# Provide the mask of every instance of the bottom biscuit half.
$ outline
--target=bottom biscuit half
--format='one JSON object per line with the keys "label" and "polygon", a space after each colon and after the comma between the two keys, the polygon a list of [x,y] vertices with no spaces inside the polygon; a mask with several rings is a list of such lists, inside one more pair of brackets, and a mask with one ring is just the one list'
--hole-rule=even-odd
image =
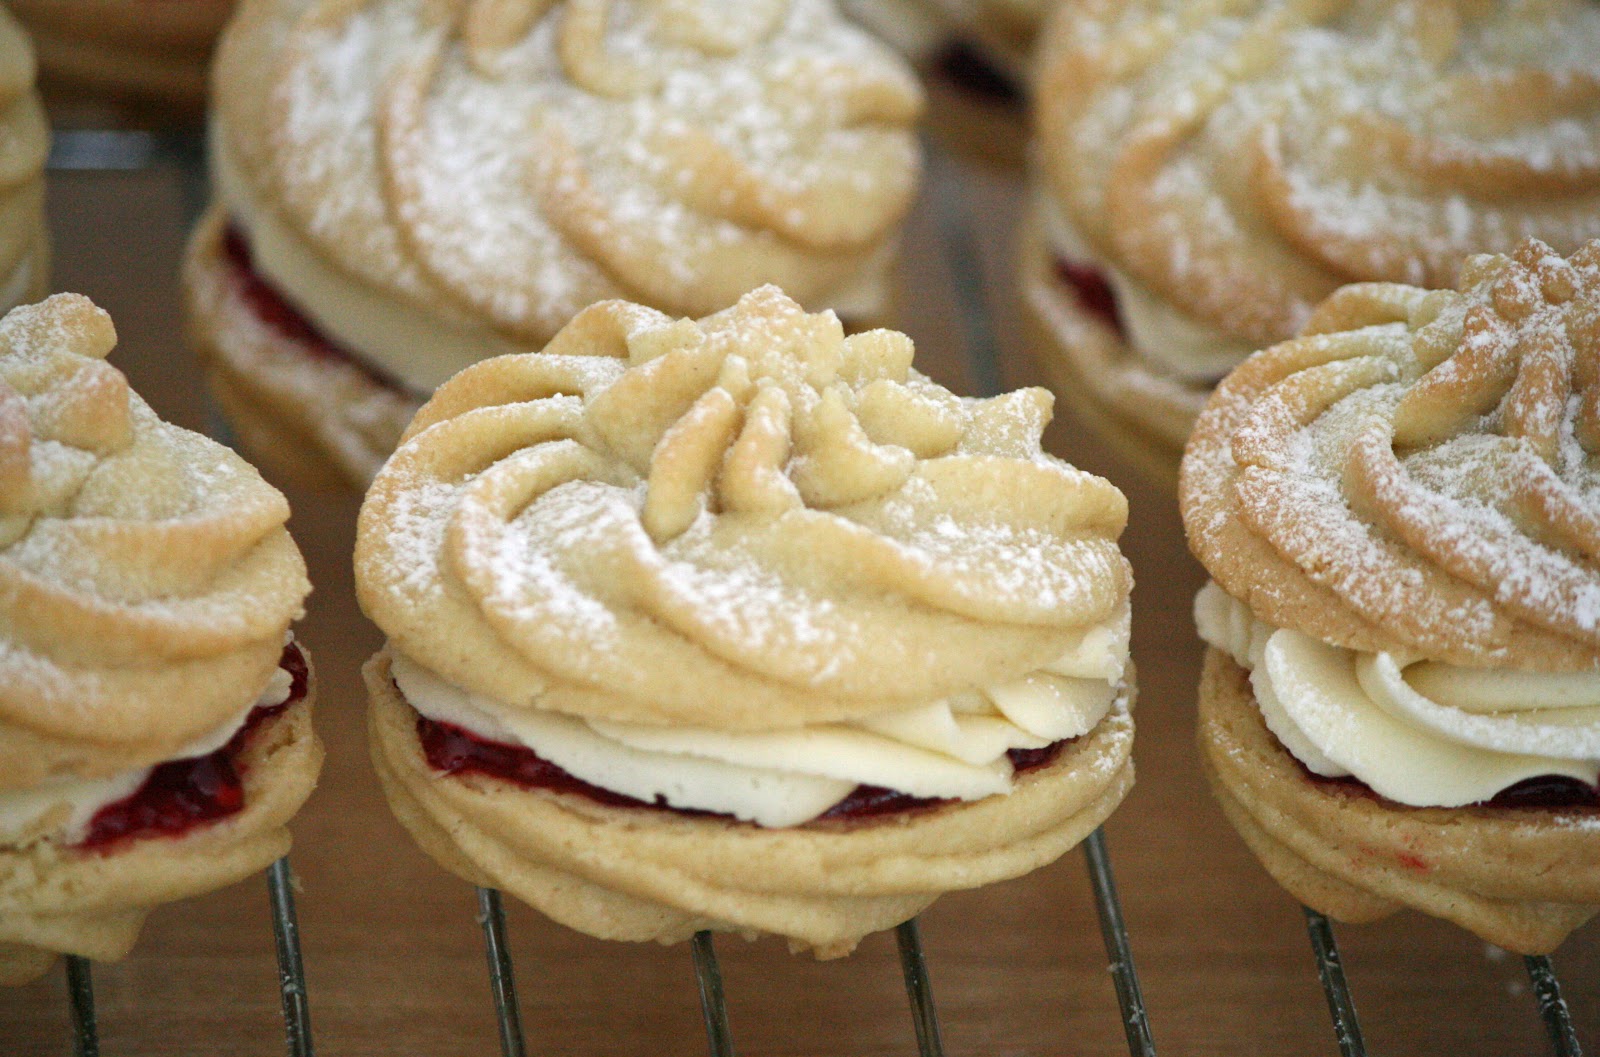
{"label": "bottom biscuit half", "polygon": [[287,852],[291,841],[286,825],[314,788],[324,752],[311,726],[311,694],[306,699],[262,725],[238,759],[244,782],[244,807],[238,813],[175,836],[154,835],[128,838],[102,849],[65,848],[47,840],[24,848],[0,849],[0,984],[21,984],[46,972],[58,952],[102,960],[121,959],[132,947],[146,916],[154,907],[225,887],[256,873]]}
{"label": "bottom biscuit half", "polygon": [[605,939],[675,943],[702,929],[786,938],[792,950],[809,950],[821,959],[846,955],[867,935],[907,921],[945,892],[976,887],[1022,875],[1056,860],[1096,828],[1125,796],[1133,781],[1131,691],[1090,734],[1073,743],[1053,763],[1026,774],[1009,795],[862,820],[817,822],[788,829],[767,829],[730,820],[648,808],[611,807],[574,793],[526,788],[477,774],[442,774],[428,765],[417,738],[417,714],[394,687],[385,650],[366,665],[373,759],[394,812],[425,851],[448,869],[472,883],[502,888],[568,927]]}
{"label": "bottom biscuit half", "polygon": [[1600,855],[1596,851],[1600,812],[1541,808],[1415,808],[1387,801],[1356,785],[1316,780],[1284,749],[1266,726],[1251,689],[1248,672],[1220,651],[1208,648],[1200,686],[1198,740],[1203,767],[1226,815],[1273,878],[1304,904],[1342,922],[1372,922],[1406,906],[1453,922],[1494,944],[1522,954],[1547,954],[1600,909]]}

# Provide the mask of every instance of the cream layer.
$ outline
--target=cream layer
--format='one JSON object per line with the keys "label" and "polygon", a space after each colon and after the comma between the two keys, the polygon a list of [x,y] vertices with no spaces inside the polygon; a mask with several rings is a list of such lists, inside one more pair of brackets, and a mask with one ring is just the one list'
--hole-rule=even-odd
{"label": "cream layer", "polygon": [[1239,340],[1206,323],[1188,317],[1097,254],[1047,193],[1038,193],[1035,197],[1046,243],[1052,253],[1071,262],[1088,266],[1104,275],[1113,291],[1129,345],[1140,359],[1183,380],[1212,385],[1257,348],[1253,344]]}
{"label": "cream layer", "polygon": [[[52,839],[69,847],[83,840],[90,822],[102,808],[130,796],[144,784],[154,766],[133,769],[100,779],[59,778],[31,789],[0,793],[0,846],[19,846],[43,839]],[[293,682],[291,674],[282,667],[275,669],[269,683],[258,699],[207,735],[190,744],[170,759],[181,760],[207,755],[227,744],[244,724],[255,707],[274,707],[288,700]]]}
{"label": "cream layer", "polygon": [[[215,190],[230,218],[244,233],[256,271],[322,333],[337,345],[403,383],[414,394],[424,397],[472,363],[500,355],[538,350],[509,339],[465,313],[450,315],[418,306],[355,279],[329,263],[313,245],[262,203],[226,148],[226,137],[213,127],[211,135]],[[870,319],[880,316],[888,306],[891,270],[898,246],[891,240],[871,258],[861,275],[835,293],[828,306],[844,319]]]}
{"label": "cream layer", "polygon": [[1250,671],[1252,688],[1268,727],[1284,746],[1313,773],[1330,777],[1352,775],[1389,800],[1412,806],[1456,807],[1485,801],[1525,779],[1549,775],[1570,777],[1593,785],[1600,777],[1600,675],[1471,669],[1387,652],[1367,653],[1330,645],[1297,631],[1273,627],[1257,619],[1247,606],[1209,582],[1196,597],[1195,617],[1202,639]]}
{"label": "cream layer", "polygon": [[1056,662],[1013,682],[862,720],[774,731],[744,732],[612,722],[520,709],[455,686],[395,650],[391,672],[403,696],[423,716],[462,728],[485,740],[522,745],[589,784],[645,801],[727,814],[768,827],[796,826],[818,817],[861,785],[879,786],[917,797],[973,800],[1010,791],[1014,782],[1007,750],[1039,748],[1088,733],[1104,718],[1121,692],[1129,652],[1127,607],[1114,619],[1085,631]]}

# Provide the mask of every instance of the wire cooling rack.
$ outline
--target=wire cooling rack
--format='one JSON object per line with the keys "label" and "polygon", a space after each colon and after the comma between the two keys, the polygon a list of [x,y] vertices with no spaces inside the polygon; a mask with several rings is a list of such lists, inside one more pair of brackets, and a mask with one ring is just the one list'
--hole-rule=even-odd
{"label": "wire cooling rack", "polygon": [[[1354,1003],[1331,922],[1326,916],[1309,908],[1303,908],[1321,982],[1325,991],[1341,1057],[1364,1057],[1367,1053]],[[1551,960],[1546,956],[1525,956],[1523,960],[1532,985],[1538,1011],[1557,1057],[1582,1057],[1583,1051]]]}
{"label": "wire cooling rack", "polygon": [[[288,1057],[314,1057],[308,998],[300,946],[293,890],[294,879],[288,858],[284,857],[272,864],[267,872]],[[99,1057],[100,1047],[90,960],[69,954],[65,960],[74,1057]]]}
{"label": "wire cooling rack", "polygon": [[[1097,829],[1083,843],[1103,937],[1126,1034],[1131,1057],[1154,1057],[1156,1053],[1102,829]],[[519,1010],[502,896],[498,889],[478,888],[479,921],[483,929],[491,987],[503,1057],[526,1057],[527,1051]],[[913,918],[895,928],[902,971],[920,1057],[943,1057],[944,1052],[930,975],[923,951],[917,919]],[[722,979],[711,932],[695,933],[690,945],[711,1057],[733,1057],[734,1050]]]}

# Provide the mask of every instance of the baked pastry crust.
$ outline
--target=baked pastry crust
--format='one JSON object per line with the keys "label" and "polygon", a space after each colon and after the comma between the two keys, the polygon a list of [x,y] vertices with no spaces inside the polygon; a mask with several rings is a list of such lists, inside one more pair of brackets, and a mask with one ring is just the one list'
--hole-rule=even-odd
{"label": "baked pastry crust", "polygon": [[205,102],[208,69],[214,42],[233,10],[233,0],[165,0],[155,5],[136,0],[13,0],[10,6],[28,28],[38,48],[43,81],[48,95],[67,101],[108,100],[140,106],[144,115],[167,119],[197,116]]}
{"label": "baked pastry crust", "polygon": [[45,296],[49,281],[49,254],[44,212],[44,167],[49,147],[49,126],[35,86],[36,65],[33,51],[25,32],[8,11],[0,7],[0,138],[7,146],[0,158],[0,312]]}
{"label": "baked pastry crust", "polygon": [[[1342,289],[1316,309],[1301,336],[1252,356],[1221,383],[1195,427],[1183,465],[1179,494],[1191,547],[1224,592],[1246,605],[1256,620],[1350,650],[1517,675],[1600,672],[1600,569],[1593,467],[1600,436],[1600,240],[1565,258],[1532,239],[1510,256],[1479,255],[1462,265],[1461,291],[1428,291],[1390,284],[1359,284]],[[1600,907],[1600,860],[1594,852],[1600,813],[1592,809],[1405,806],[1364,791],[1317,783],[1270,732],[1245,672],[1213,648],[1202,680],[1200,745],[1220,803],[1262,862],[1297,898],[1341,920],[1371,921],[1405,905],[1450,919],[1505,947],[1528,953],[1547,952]],[[1573,749],[1583,728],[1555,725],[1548,736]]]}
{"label": "baked pastry crust", "polygon": [[[618,807],[430,768],[417,745],[416,716],[389,675],[392,654],[435,674],[513,729],[518,715],[555,712],[599,727],[618,722],[722,736],[807,735],[1040,677],[1074,647],[1125,619],[1131,576],[1115,542],[1127,515],[1119,491],[1039,451],[1051,400],[1041,389],[963,401],[913,371],[910,339],[885,330],[847,337],[832,314],[811,315],[768,286],[698,323],[615,301],[587,308],[541,353],[484,360],[439,388],[373,484],[359,517],[356,557],[358,598],[390,643],[367,669],[374,755],[398,814],[434,857],[462,876],[506,886],[559,919],[601,936],[672,941],[702,927],[780,934],[827,957],[849,952],[864,934],[908,918],[942,891],[1018,875],[1057,857],[1102,820],[1131,783],[1131,672],[1122,672],[1126,646],[1107,646],[1095,675],[1102,705],[1059,759],[978,800],[846,825],[814,822],[786,829]],[[776,768],[805,774],[803,759]],[[577,855],[578,845],[617,853]]]}
{"label": "baked pastry crust", "polygon": [[384,650],[363,669],[372,706],[369,715],[373,760],[394,812],[421,847],[445,868],[472,883],[503,889],[567,926],[604,939],[675,943],[703,929],[784,936],[792,949],[828,958],[849,954],[864,936],[912,918],[944,892],[981,886],[1022,875],[1052,862],[1081,841],[1107,818],[1133,785],[1131,685],[1118,707],[1089,735],[1073,743],[1054,763],[1022,776],[1012,793],[865,821],[826,822],[776,829],[647,809],[606,806],[579,794],[528,789],[478,775],[443,775],[429,767],[416,736],[416,713],[395,689]]}
{"label": "baked pastry crust", "polygon": [[[1437,288],[1455,285],[1458,262],[1474,252],[1508,252],[1530,235],[1569,253],[1600,233],[1600,81],[1590,57],[1600,48],[1600,14],[1581,0],[1539,5],[1505,2],[1418,12],[1411,4],[1279,2],[1226,8],[1158,0],[1086,0],[1059,6],[1042,35],[1036,83],[1037,189],[1073,229],[1094,263],[1157,305],[1169,329],[1201,328],[1220,352],[1262,348],[1296,334],[1319,302],[1347,282],[1390,281]],[[1102,387],[1145,392],[1156,378],[1187,400],[1118,405],[1120,416],[1164,443],[1174,406],[1198,414],[1211,383],[1205,371],[1164,362],[1178,345],[1163,339],[1161,348],[1097,347],[1105,338],[1063,324],[1052,342],[1079,364],[1098,359],[1126,377]]]}
{"label": "baked pastry crust", "polygon": [[[247,713],[277,674],[289,627],[309,589],[302,558],[286,530],[288,503],[228,448],[161,421],[104,359],[117,340],[110,318],[85,297],[63,294],[9,313],[0,323],[0,659],[0,794],[35,791],[49,783],[107,778],[186,756]],[[0,845],[0,976],[17,977],[48,964],[39,949],[113,959],[126,952],[150,906],[236,881],[282,853],[289,839],[282,825],[310,792],[321,756],[306,700],[265,721],[243,749],[246,803],[239,813],[172,839],[145,838],[108,850],[82,850],[48,827]]]}
{"label": "baked pastry crust", "polygon": [[[515,705],[617,720],[755,730],[855,718],[915,705],[1043,668],[1063,651],[1063,630],[1108,620],[1126,601],[1132,575],[1115,542],[1126,520],[1126,499],[1108,483],[1038,452],[1051,398],[1041,390],[1022,390],[987,401],[959,400],[910,369],[910,339],[882,330],[847,338],[832,314],[811,315],[769,286],[698,324],[616,301],[585,309],[543,352],[484,361],[451,380],[419,413],[362,504],[355,557],[359,600],[397,649],[451,682]],[[570,490],[575,529],[564,536],[520,517],[523,509],[567,481],[593,481],[593,489]],[[615,611],[619,624],[596,642],[576,641],[562,626],[569,603]],[[500,566],[497,548],[518,537],[531,564]],[[686,562],[705,577],[679,583],[675,567]],[[705,512],[718,534],[689,533]],[[729,615],[715,611],[723,595],[740,607]],[[643,507],[629,496],[643,485]]]}
{"label": "baked pastry crust", "polygon": [[[403,407],[473,361],[541,346],[582,307],[621,296],[673,313],[707,315],[761,282],[779,282],[809,305],[834,308],[856,325],[875,325],[892,311],[897,232],[915,194],[921,158],[913,129],[924,103],[913,71],[821,0],[761,0],[733,11],[705,0],[662,7],[629,0],[452,0],[448,3],[347,3],[342,0],[262,0],[242,7],[217,55],[213,149],[218,205],[193,242],[186,285],[193,326],[224,404],[240,413],[240,435],[265,462],[282,439],[306,478],[367,484]],[[217,274],[217,210],[244,232],[259,275],[319,331],[378,377],[316,359],[259,356],[259,326],[246,334]]]}
{"label": "baked pastry crust", "polygon": [[93,778],[159,762],[227,721],[261,694],[278,665],[286,633],[309,589],[302,558],[286,530],[287,502],[236,455],[205,438],[162,422],[104,359],[116,340],[110,318],[80,295],[57,295],[38,305],[17,309],[0,322],[0,496],[0,590],[11,602],[0,625],[8,675],[0,687],[0,789],[28,788],[54,776]]}
{"label": "baked pastry crust", "polygon": [[1600,909],[1600,858],[1593,852],[1600,811],[1484,807],[1460,808],[1411,808],[1338,785],[1316,783],[1268,730],[1250,687],[1248,673],[1219,650],[1207,649],[1200,690],[1199,743],[1204,770],[1227,816],[1272,876],[1298,900],[1344,922],[1373,922],[1408,906],[1454,922],[1499,946],[1524,954],[1547,954]]}

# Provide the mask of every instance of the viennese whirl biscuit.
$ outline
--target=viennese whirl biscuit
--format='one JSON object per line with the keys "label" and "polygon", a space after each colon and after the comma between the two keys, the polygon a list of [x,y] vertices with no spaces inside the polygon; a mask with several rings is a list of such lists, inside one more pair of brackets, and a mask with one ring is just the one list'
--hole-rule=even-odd
{"label": "viennese whirl biscuit", "polygon": [[1055,860],[1108,816],[1132,783],[1132,672],[1127,659],[1129,569],[1116,544],[1127,510],[1118,490],[1039,451],[1051,398],[1036,388],[982,401],[958,398],[913,370],[911,340],[886,330],[848,337],[832,313],[812,315],[769,286],[699,323],[613,300],[585,310],[541,353],[487,360],[442,386],[375,481],[361,512],[356,558],[359,598],[389,640],[367,668],[373,755],[395,811],[427,852],[465,879],[506,889],[562,923],[607,939],[678,941],[703,928],[778,935],[823,957],[848,953],[865,934],[906,921],[942,893],[1014,877]]}
{"label": "viennese whirl biscuit", "polygon": [[1033,343],[1063,395],[1132,459],[1164,477],[1173,476],[1186,437],[1212,386],[1249,353],[1295,335],[1318,303],[1346,282],[1383,281],[1449,288],[1469,253],[1510,251],[1531,235],[1568,254],[1600,231],[1600,10],[1586,0],[1558,0],[1532,9],[1518,0],[1442,5],[1382,0],[1260,0],[1218,6],[1165,0],[1079,0],[1059,4],[1044,34],[1038,68],[1033,216],[1025,232],[1022,279]]}
{"label": "viennese whirl biscuit", "polygon": [[286,531],[287,503],[251,467],[219,444],[161,421],[104,359],[116,340],[110,319],[82,296],[60,295],[15,311],[0,321],[0,652],[0,982],[17,983],[42,973],[57,952],[111,960],[127,953],[151,907],[232,884],[265,866],[289,848],[286,824],[315,783],[322,751],[309,725],[313,688],[307,655],[288,635],[309,587],[300,554]]}
{"label": "viennese whirl biscuit", "polygon": [[1210,644],[1200,695],[1200,747],[1215,789],[1230,818],[1273,875],[1301,900],[1341,920],[1370,920],[1406,905],[1456,922],[1496,944],[1524,953],[1547,952],[1600,908],[1600,480],[1600,240],[1566,258],[1531,239],[1509,257],[1482,255],[1463,264],[1460,292],[1375,284],[1346,287],[1318,307],[1300,337],[1253,356],[1223,381],[1200,418],[1183,464],[1182,503],[1191,546],[1213,577],[1195,604],[1202,637]]}

